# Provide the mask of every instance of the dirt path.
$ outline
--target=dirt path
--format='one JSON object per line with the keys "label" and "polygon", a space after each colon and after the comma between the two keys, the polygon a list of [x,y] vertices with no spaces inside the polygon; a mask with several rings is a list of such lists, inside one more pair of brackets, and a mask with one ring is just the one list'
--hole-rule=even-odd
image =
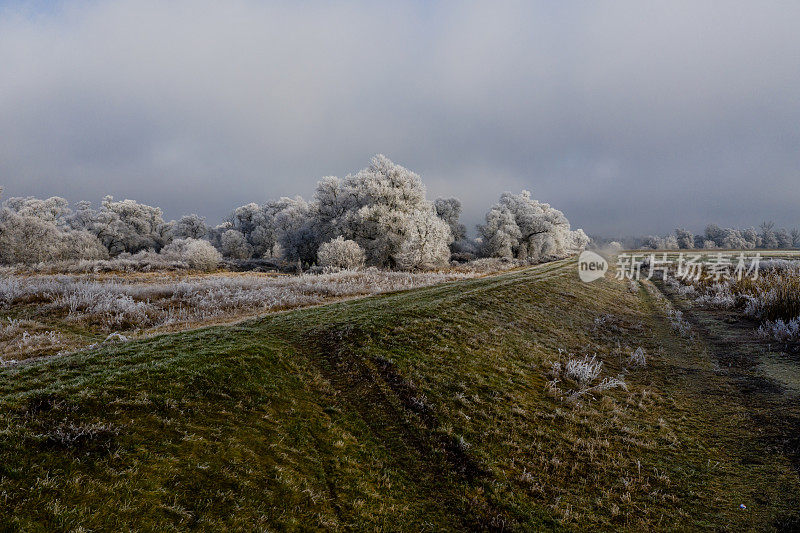
{"label": "dirt path", "polygon": [[800,368],[800,358],[778,350],[779,345],[765,341],[756,335],[757,323],[734,312],[708,309],[690,305],[661,284],[656,282],[655,287],[675,308],[682,311],[699,339],[708,349],[723,375],[733,384],[738,393],[737,398],[758,430],[759,437],[767,449],[784,455],[792,464],[795,470],[800,474],[800,390],[796,389],[795,377]]}

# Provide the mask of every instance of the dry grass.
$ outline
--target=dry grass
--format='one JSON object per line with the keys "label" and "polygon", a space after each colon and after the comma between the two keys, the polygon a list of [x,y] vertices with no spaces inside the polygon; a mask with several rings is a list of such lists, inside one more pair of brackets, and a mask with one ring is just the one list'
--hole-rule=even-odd
{"label": "dry grass", "polygon": [[[704,278],[689,281],[674,279],[674,271],[665,283],[676,294],[704,307],[726,310],[732,310],[759,321],[761,325],[759,331],[760,335],[784,341],[797,338],[795,325],[800,317],[800,263],[783,259],[772,259],[763,262],[760,266],[758,277],[744,276],[740,279],[734,278],[719,280]],[[682,320],[678,317],[673,322],[677,329],[681,327]]]}
{"label": "dry grass", "polygon": [[355,297],[416,288],[451,281],[480,277],[495,269],[507,269],[515,265],[496,262],[482,262],[438,272],[400,272],[369,269],[297,276],[256,273],[218,273],[210,274],[178,272],[70,274],[9,274],[0,279],[0,319],[12,321],[0,328],[0,357],[16,360],[34,356],[52,354],[94,344],[114,333],[137,336],[158,331],[177,331],[203,325],[226,323],[256,315],[308,306]]}

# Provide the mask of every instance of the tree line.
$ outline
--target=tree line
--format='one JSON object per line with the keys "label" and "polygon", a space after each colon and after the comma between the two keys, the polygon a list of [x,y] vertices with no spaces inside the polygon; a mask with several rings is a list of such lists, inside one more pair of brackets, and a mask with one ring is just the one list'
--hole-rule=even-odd
{"label": "tree line", "polygon": [[465,260],[477,257],[504,257],[534,262],[561,256],[585,247],[589,240],[582,230],[573,231],[564,213],[532,198],[526,190],[519,194],[505,193],[488,211],[475,239],[468,238],[465,226],[460,223],[461,203],[457,198],[441,198],[429,202],[420,176],[378,154],[368,167],[342,179],[331,176],[321,178],[310,202],[299,196],[249,204],[236,208],[222,224],[213,227],[197,214],[186,215],[175,221],[164,221],[162,209],[129,200],[118,201],[107,195],[96,210],[89,201],[79,201],[72,209],[65,198],[8,198],[0,210],[0,263],[9,264],[103,259],[147,253],[197,256],[208,265],[214,263],[216,254],[232,260],[268,259],[307,266],[321,264],[350,268],[363,264],[405,270],[441,267],[452,259]]}
{"label": "tree line", "polygon": [[[796,228],[790,230],[785,228],[776,228],[774,221],[764,221],[758,228],[750,227],[745,229],[733,228],[724,228],[714,224],[709,224],[702,233],[695,234],[685,228],[678,228],[671,234],[664,236],[658,236],[650,235],[642,237],[633,237],[608,243],[611,247],[630,249],[713,249],[717,248],[742,250],[755,249],[800,249],[800,230]],[[602,241],[598,237],[594,241]]]}

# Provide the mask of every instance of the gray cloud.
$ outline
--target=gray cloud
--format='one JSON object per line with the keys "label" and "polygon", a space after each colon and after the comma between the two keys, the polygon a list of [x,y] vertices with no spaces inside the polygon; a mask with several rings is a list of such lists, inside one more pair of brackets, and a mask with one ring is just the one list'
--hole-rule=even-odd
{"label": "gray cloud", "polygon": [[665,232],[680,224],[698,229],[709,220],[726,225],[751,225],[769,217],[786,226],[800,225],[800,41],[795,34],[800,5],[762,2],[631,2],[559,5],[552,3],[346,3],[288,2],[282,3],[127,0],[70,4],[36,11],[10,4],[0,8],[0,176],[7,195],[61,195],[74,200],[112,194],[162,206],[170,218],[195,211],[217,221],[238,204],[286,195],[310,196],[315,182],[323,175],[342,175],[362,167],[378,151],[422,174],[431,195],[456,195],[464,201],[466,222],[473,226],[503,190],[531,189],[535,197],[563,209],[575,226],[605,234]]}

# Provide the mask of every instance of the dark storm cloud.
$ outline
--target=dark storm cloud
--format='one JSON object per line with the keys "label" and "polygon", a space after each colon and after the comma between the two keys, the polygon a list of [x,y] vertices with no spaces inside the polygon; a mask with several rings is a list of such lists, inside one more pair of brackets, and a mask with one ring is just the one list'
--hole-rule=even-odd
{"label": "dark storm cloud", "polygon": [[708,220],[727,225],[750,225],[771,217],[781,225],[800,226],[800,39],[795,35],[800,5],[749,2],[577,3],[355,3],[155,2],[128,0],[63,4],[33,11],[10,4],[0,8],[0,178],[7,195],[56,195],[97,200],[106,193],[162,206],[170,218],[195,211],[217,221],[236,205],[286,195],[311,195],[315,181],[324,175],[343,175],[364,166],[378,151],[422,174],[431,196],[454,195],[464,200],[466,223],[475,224],[503,190],[531,189],[536,197],[563,209],[574,225],[599,234],[665,232],[680,224],[698,228]]}

